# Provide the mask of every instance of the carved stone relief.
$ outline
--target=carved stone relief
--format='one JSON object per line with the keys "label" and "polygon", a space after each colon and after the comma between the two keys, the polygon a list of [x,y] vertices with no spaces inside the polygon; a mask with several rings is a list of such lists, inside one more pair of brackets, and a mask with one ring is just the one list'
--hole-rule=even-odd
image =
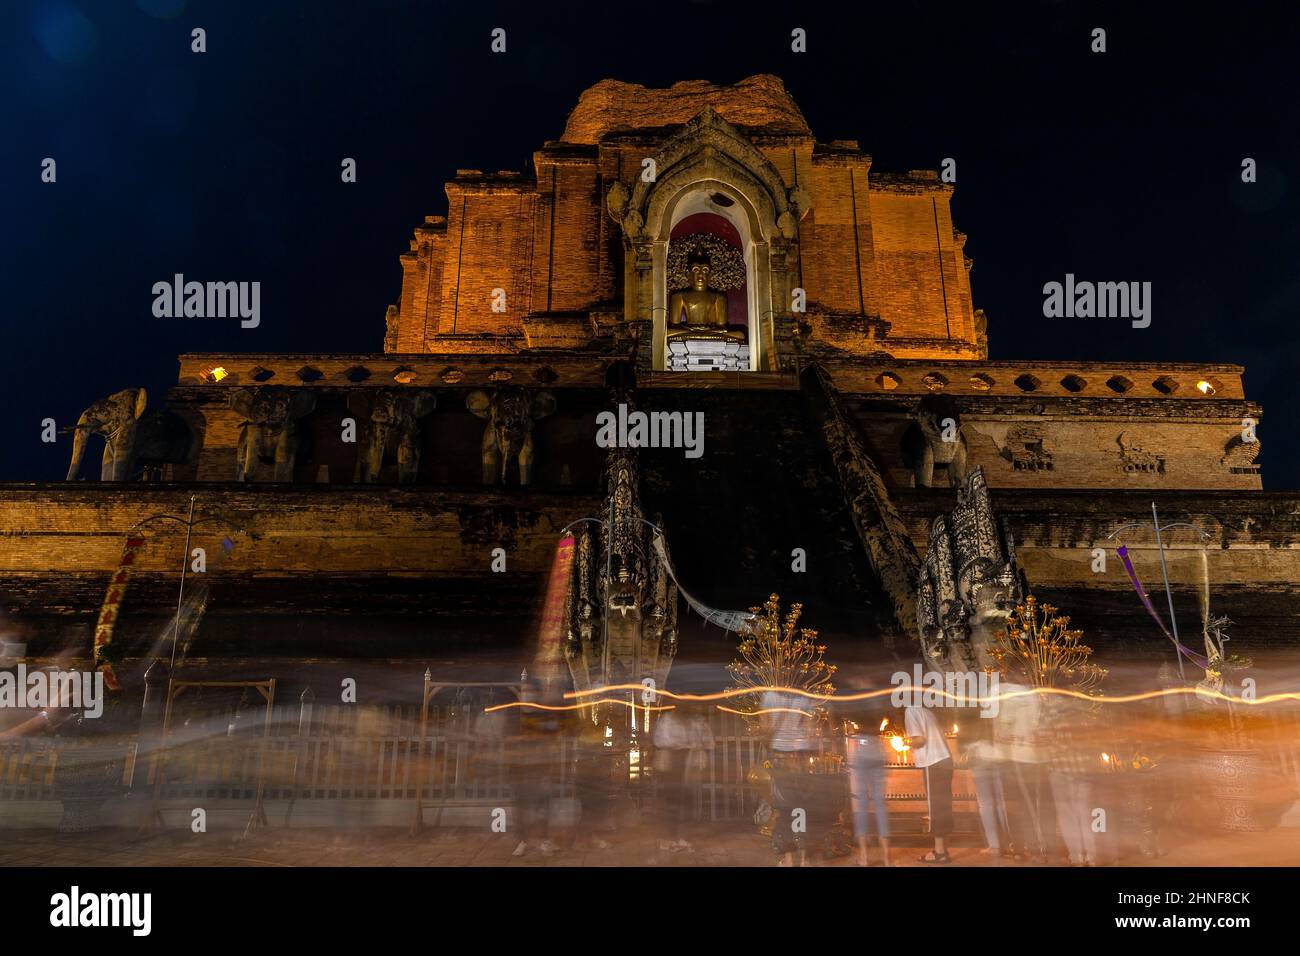
{"label": "carved stone relief", "polygon": [[1054,468],[1052,455],[1045,447],[1044,428],[1038,424],[1018,424],[1012,426],[1007,433],[1004,446],[1000,450],[1001,457],[1010,462],[1015,471],[1050,471]]}
{"label": "carved stone relief", "polygon": [[1132,431],[1124,431],[1116,438],[1120,449],[1121,470],[1127,474],[1138,474],[1161,475],[1165,473],[1166,460],[1164,456],[1147,448],[1144,440],[1136,438]]}

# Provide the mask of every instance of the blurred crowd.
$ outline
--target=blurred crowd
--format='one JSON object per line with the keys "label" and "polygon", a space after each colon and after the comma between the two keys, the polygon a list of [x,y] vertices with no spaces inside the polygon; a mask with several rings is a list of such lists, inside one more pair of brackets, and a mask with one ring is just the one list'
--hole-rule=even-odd
{"label": "blurred crowd", "polygon": [[[1175,780],[1149,748],[1170,749],[1171,739],[1139,740],[1147,723],[1130,718],[1121,743],[1101,704],[1003,683],[1001,706],[985,716],[973,709],[905,706],[820,705],[797,693],[774,691],[761,695],[749,730],[761,743],[761,756],[748,776],[755,823],[768,836],[779,865],[807,865],[844,855],[860,865],[892,865],[901,861],[940,865],[951,862],[950,844],[959,828],[962,846],[978,845],[983,861],[1094,866],[1116,863],[1122,854],[1160,856],[1160,826],[1175,798]],[[661,851],[691,852],[690,832],[707,832],[702,789],[714,780],[714,701],[673,700],[667,709],[643,715],[651,730],[631,739],[584,712],[521,709],[511,764],[522,828],[515,854],[552,853],[567,845],[607,848],[627,815],[629,780],[639,781],[636,819],[654,822]],[[544,742],[551,737],[575,741],[570,753]],[[896,837],[905,837],[912,850],[900,858]],[[567,765],[573,786],[556,786]]]}

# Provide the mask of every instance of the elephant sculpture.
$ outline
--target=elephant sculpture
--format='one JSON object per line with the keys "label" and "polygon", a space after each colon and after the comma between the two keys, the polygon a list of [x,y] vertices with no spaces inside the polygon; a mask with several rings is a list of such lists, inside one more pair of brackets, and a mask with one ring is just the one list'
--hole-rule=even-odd
{"label": "elephant sculpture", "polygon": [[189,460],[192,433],[183,418],[165,409],[146,410],[147,394],[144,388],[127,388],[93,404],[84,411],[73,428],[73,452],[66,480],[76,480],[80,471],[88,438],[91,433],[103,435],[105,439],[100,481],[125,481],[134,478],[137,468],[143,468],[143,477],[157,479],[165,464],[180,464]]}
{"label": "elephant sculpture", "polygon": [[73,431],[73,451],[66,480],[74,480],[78,477],[89,433],[103,435],[105,443],[101,466],[100,481],[126,481],[132,477],[138,423],[146,409],[147,395],[145,388],[126,388],[94,403],[82,412]]}
{"label": "elephant sculpture", "polygon": [[905,465],[913,471],[915,487],[933,487],[936,482],[936,472],[946,474],[945,484],[957,488],[965,477],[967,452],[965,437],[962,433],[960,413],[953,401],[946,396],[931,396],[922,400],[918,409],[916,419],[903,436],[902,449]]}
{"label": "elephant sculpture", "polygon": [[533,422],[553,413],[556,403],[554,396],[546,391],[530,391],[522,387],[508,386],[489,391],[475,390],[467,396],[467,407],[474,415],[487,420],[482,442],[483,484],[506,483],[506,475],[511,462],[517,459],[521,486],[530,484],[534,459]]}
{"label": "elephant sculpture", "polygon": [[411,484],[417,480],[421,454],[420,421],[436,408],[436,393],[426,390],[368,389],[349,400],[349,408],[360,418],[368,418],[369,422],[364,445],[358,461],[360,481],[368,483],[378,481],[386,451],[390,448],[396,448],[399,484]]}
{"label": "elephant sculpture", "polygon": [[236,481],[248,481],[254,475],[258,461],[274,464],[273,481],[292,481],[300,440],[298,422],[316,408],[316,394],[310,389],[285,386],[263,386],[235,390],[230,397],[230,405],[243,417],[236,456]]}

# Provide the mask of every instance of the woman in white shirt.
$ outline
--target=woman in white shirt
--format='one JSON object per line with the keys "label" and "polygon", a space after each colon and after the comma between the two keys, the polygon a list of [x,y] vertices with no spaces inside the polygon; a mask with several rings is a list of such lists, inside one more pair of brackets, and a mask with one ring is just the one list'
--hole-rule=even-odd
{"label": "woman in white shirt", "polygon": [[919,862],[942,864],[951,862],[946,847],[946,838],[952,831],[952,790],[953,762],[951,753],[944,738],[942,727],[933,712],[923,707],[910,706],[905,709],[905,730],[914,765],[924,770],[931,831],[934,841],[934,849],[919,858]]}

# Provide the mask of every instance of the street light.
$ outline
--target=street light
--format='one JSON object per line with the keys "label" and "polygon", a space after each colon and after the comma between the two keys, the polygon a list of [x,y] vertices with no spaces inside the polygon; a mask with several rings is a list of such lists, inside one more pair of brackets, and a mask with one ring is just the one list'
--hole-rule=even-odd
{"label": "street light", "polygon": [[165,520],[175,521],[186,526],[186,537],[182,559],[181,574],[173,630],[173,643],[171,655],[171,670],[174,670],[179,631],[179,625],[186,575],[190,558],[190,546],[193,529],[198,525],[221,520],[218,516],[210,516],[196,520],[194,516],[196,495],[191,495],[187,517],[165,513],[150,516],[138,522],[128,530],[128,534],[154,521]]}
{"label": "street light", "polygon": [[1212,537],[1196,526],[1186,522],[1175,522],[1161,526],[1159,522],[1156,504],[1152,502],[1153,522],[1131,522],[1121,526],[1106,537],[1108,541],[1128,528],[1153,526],[1155,532],[1163,579],[1167,597],[1179,669],[1180,680],[1185,680],[1183,660],[1184,655],[1178,632],[1177,624],[1161,533],[1175,528],[1185,528],[1193,531],[1200,535],[1203,540]]}

